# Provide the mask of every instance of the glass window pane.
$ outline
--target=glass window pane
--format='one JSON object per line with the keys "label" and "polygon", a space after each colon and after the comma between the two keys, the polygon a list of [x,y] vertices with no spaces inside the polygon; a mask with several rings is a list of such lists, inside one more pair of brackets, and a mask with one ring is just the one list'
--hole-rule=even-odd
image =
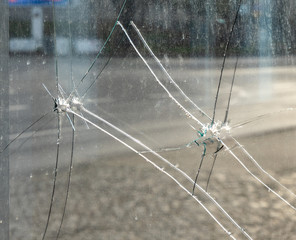
{"label": "glass window pane", "polygon": [[0,83],[8,89],[1,92],[1,99],[9,94],[9,102],[5,106],[10,143],[1,145],[1,159],[9,155],[10,224],[9,229],[10,239],[71,239],[293,239],[295,219],[294,159],[293,144],[295,135],[294,77],[295,73],[295,5],[293,1],[240,0],[154,1],[117,1],[55,0],[51,1],[9,0],[6,12],[9,16],[9,39],[5,50],[10,54],[0,60],[7,63],[7,75]]}

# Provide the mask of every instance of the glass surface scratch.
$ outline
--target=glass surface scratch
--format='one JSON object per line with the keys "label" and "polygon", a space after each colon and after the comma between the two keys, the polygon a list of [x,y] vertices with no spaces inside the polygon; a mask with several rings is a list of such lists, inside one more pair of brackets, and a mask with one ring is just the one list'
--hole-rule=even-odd
{"label": "glass surface scratch", "polygon": [[9,142],[1,144],[0,157],[10,156],[9,188],[10,194],[9,239],[203,239],[294,239],[295,231],[296,190],[294,184],[296,179],[293,146],[295,138],[295,73],[296,5],[294,1],[238,0],[159,1],[155,0],[138,1],[130,0],[115,1],[52,0],[48,1],[9,1],[9,59],[8,76],[4,77],[9,83],[9,104],[4,104],[10,120],[4,120],[9,126]]}

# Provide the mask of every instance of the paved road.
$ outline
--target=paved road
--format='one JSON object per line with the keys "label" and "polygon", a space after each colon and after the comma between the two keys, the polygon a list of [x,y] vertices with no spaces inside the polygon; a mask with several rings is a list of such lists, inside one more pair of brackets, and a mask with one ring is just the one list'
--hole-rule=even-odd
{"label": "paved road", "polygon": [[[74,166],[68,209],[61,239],[94,239],[94,235],[101,239],[190,239],[198,237],[202,239],[220,239],[226,236],[209,217],[171,182],[140,158],[109,137],[97,130],[87,128],[84,122],[76,119]],[[235,136],[265,169],[272,173],[295,192],[293,171],[296,167],[293,145],[295,137],[295,110],[288,110],[295,106],[295,68],[280,63],[276,66],[270,67],[268,61],[259,62],[251,59],[241,59],[236,74],[236,78],[229,116],[230,126],[250,120],[266,113],[275,113],[230,131]],[[143,65],[133,59],[113,59],[84,100],[85,106],[155,149],[183,146],[197,137],[196,132],[192,127],[199,128],[196,124],[184,114],[160,88]],[[52,186],[52,172],[55,164],[57,144],[57,126],[56,113],[51,113],[32,129],[24,134],[10,147],[11,187],[11,235],[13,239],[23,239],[24,235],[31,239],[38,239],[44,229]],[[224,148],[219,155],[211,185],[211,192],[255,239],[293,239],[295,222],[294,215],[282,202],[272,196],[246,173]],[[52,58],[26,57],[11,57],[10,84],[10,109],[11,137],[46,112],[52,111],[53,102],[41,84],[44,83],[55,97],[55,72]],[[171,74],[184,90],[205,112],[211,116],[219,71],[220,60],[209,62],[191,59],[165,61]],[[60,159],[56,198],[49,230],[49,237],[54,237],[59,224],[64,201],[71,145],[72,130],[67,117],[63,115],[61,119]],[[197,170],[198,162],[203,151],[202,147],[193,146],[175,151],[162,151],[164,156],[194,177]],[[217,112],[217,119],[223,119],[233,72],[234,60],[230,60],[225,70]],[[69,59],[64,58],[59,66],[59,79],[65,91],[69,92],[71,85],[69,74]],[[73,58],[73,76],[75,80],[80,79],[91,62],[87,58]],[[200,178],[200,183],[205,185],[216,146],[209,141],[207,148],[207,157]],[[204,123],[210,121],[192,108],[172,87],[170,83],[164,81],[169,90]],[[122,138],[134,147],[139,147],[125,138]],[[233,146],[233,150],[239,153],[237,146]],[[96,72],[101,65],[95,64]],[[219,215],[218,211],[214,210],[215,215]],[[84,82],[89,84],[87,77]],[[257,171],[253,165],[252,170]],[[109,128],[112,133],[117,133]]]}
{"label": "paved road", "polygon": [[[83,100],[84,105],[90,110],[127,129],[145,134],[151,139],[155,136],[149,132],[157,132],[154,143],[157,144],[164,139],[158,136],[165,136],[170,146],[174,145],[178,146],[194,133],[189,125],[193,123],[185,117],[183,113],[173,102],[158,84],[144,65],[135,59],[112,59],[109,64]],[[296,70],[293,66],[283,64],[283,59],[273,60],[273,64],[278,63],[278,66],[267,66],[272,63],[268,59],[264,59],[260,62],[256,59],[240,59],[236,73],[229,115],[230,126],[236,127],[231,131],[234,136],[251,135],[288,128],[293,128],[295,124],[294,119],[296,111],[292,110],[295,106],[296,95],[294,93],[296,88],[294,78]],[[43,114],[52,110],[54,105],[51,98],[41,84],[45,84],[52,94],[56,97],[55,82],[55,71],[54,62],[51,58],[23,56],[19,57],[13,56],[10,60],[10,114],[11,138]],[[211,117],[216,92],[217,80],[219,78],[221,59],[210,61],[203,59],[163,59],[164,63],[175,80],[194,102]],[[70,72],[71,67],[69,58],[62,58],[58,60],[59,81],[68,94],[72,88],[71,77],[77,82],[81,79],[91,62],[91,57],[87,58],[72,58],[72,76]],[[218,101],[216,120],[223,120],[229,94],[230,84],[233,74],[234,59],[229,59],[223,75],[223,80]],[[191,111],[205,124],[211,121],[202,116],[187,102],[182,97],[164,77],[151,60],[153,68],[165,85],[181,103]],[[78,89],[81,95],[93,80],[106,60],[104,59],[98,62]],[[55,136],[56,123],[55,119],[42,127],[44,119],[34,130],[41,128],[42,135],[47,134]],[[261,120],[239,128],[237,126],[247,121],[255,119],[264,114],[270,114]],[[71,127],[66,116],[62,116],[63,127],[69,132]],[[84,122],[78,121],[79,129],[85,129]],[[178,132],[184,132],[185,139]],[[194,124],[196,128],[201,127]],[[28,132],[26,136],[31,136]],[[49,145],[45,142],[45,147]]]}

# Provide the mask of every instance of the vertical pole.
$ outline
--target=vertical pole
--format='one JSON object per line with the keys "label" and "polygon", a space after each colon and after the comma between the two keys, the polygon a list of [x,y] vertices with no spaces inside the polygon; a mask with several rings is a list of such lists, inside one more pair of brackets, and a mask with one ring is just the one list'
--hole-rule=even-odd
{"label": "vertical pole", "polygon": [[[4,148],[8,144],[9,138],[9,93],[8,63],[9,57],[9,37],[8,0],[0,0],[0,27],[1,31],[0,38],[0,123],[0,150]],[[0,240],[9,240],[9,158],[8,151],[4,151],[0,156]]]}
{"label": "vertical pole", "polygon": [[43,11],[41,7],[33,7],[31,11],[31,30],[32,38],[35,40],[37,49],[43,48],[43,39],[44,31],[43,15]]}

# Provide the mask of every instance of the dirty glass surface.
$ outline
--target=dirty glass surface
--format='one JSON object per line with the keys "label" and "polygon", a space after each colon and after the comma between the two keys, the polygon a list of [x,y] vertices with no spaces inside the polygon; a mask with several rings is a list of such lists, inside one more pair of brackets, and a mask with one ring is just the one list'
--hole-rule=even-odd
{"label": "dirty glass surface", "polygon": [[295,69],[296,7],[294,1],[239,0],[113,1],[60,0],[56,1],[9,1],[9,133],[10,143],[1,149],[1,158],[9,154],[10,182],[9,233],[10,239],[231,239],[293,239],[295,235],[296,198],[295,194],[296,166],[294,149],[295,137]]}

